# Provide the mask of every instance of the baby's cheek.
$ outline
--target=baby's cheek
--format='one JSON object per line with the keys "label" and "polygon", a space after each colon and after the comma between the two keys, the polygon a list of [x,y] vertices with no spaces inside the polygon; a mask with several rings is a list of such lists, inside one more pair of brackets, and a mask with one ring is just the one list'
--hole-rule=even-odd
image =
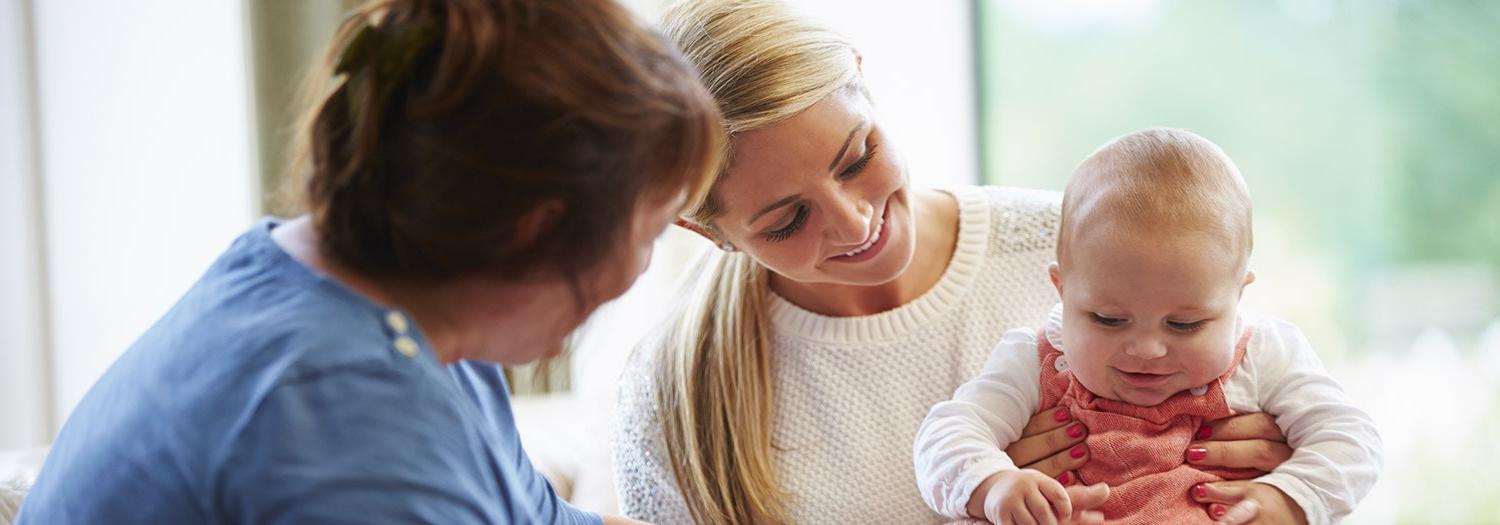
{"label": "baby's cheek", "polygon": [[1107,382],[1108,369],[1107,362],[1107,355],[1100,355],[1086,351],[1067,352],[1068,365],[1083,386],[1092,392],[1109,397],[1113,395]]}
{"label": "baby's cheek", "polygon": [[1234,351],[1233,346],[1211,345],[1196,350],[1186,367],[1196,383],[1206,383],[1221,376],[1228,371],[1232,363]]}

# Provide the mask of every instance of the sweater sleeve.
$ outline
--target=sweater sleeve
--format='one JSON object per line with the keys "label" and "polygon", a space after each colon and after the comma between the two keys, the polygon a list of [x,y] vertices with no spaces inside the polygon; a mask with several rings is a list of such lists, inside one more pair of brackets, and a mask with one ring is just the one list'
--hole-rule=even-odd
{"label": "sweater sleeve", "polygon": [[922,498],[936,512],[950,518],[968,518],[966,507],[973,492],[982,481],[996,473],[1019,469],[1003,450],[1020,437],[1024,427],[1036,410],[1040,403],[1039,361],[1035,331],[1028,329],[1013,329],[1006,333],[992,351],[979,375],[959,387],[951,400],[940,402],[931,409],[918,431],[913,450],[917,481]]}
{"label": "sweater sleeve", "polygon": [[1382,443],[1372,419],[1349,399],[1340,385],[1327,373],[1310,344],[1297,327],[1283,321],[1268,321],[1247,359],[1253,364],[1258,398],[1262,411],[1272,415],[1294,450],[1293,456],[1270,473],[1255,480],[1277,487],[1294,500],[1304,511],[1310,525],[1336,522],[1353,511],[1358,502],[1370,491],[1378,476],[1382,462]]}
{"label": "sweater sleeve", "polygon": [[622,373],[613,435],[615,479],[623,516],[660,525],[692,524],[691,514],[677,486],[667,458],[665,443],[656,409],[657,405],[652,373],[654,361],[661,350],[661,343],[654,338],[647,338],[636,349]]}

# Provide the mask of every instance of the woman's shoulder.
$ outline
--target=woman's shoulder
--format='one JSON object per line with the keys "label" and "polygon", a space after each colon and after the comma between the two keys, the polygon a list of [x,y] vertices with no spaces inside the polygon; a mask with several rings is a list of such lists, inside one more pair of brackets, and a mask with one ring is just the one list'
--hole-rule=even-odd
{"label": "woman's shoulder", "polygon": [[1053,252],[1055,248],[1061,208],[1061,193],[1053,191],[999,186],[966,186],[946,190],[954,195],[959,204],[962,230],[985,228],[987,251],[991,256],[1032,252]]}
{"label": "woman's shoulder", "polygon": [[1062,193],[1053,191],[1001,186],[980,186],[976,188],[985,196],[985,202],[991,211],[991,224],[1015,227],[1030,224],[1050,229],[1048,233],[1055,234],[1055,226],[1060,220]]}
{"label": "woman's shoulder", "polygon": [[656,416],[656,393],[655,377],[659,362],[666,349],[666,333],[664,327],[659,327],[645,334],[630,352],[616,384],[616,420],[631,420],[630,426],[650,420],[653,424]]}

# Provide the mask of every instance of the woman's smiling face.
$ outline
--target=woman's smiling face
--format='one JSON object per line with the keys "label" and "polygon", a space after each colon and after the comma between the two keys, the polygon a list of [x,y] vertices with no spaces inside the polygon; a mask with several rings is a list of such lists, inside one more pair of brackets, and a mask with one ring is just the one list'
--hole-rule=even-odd
{"label": "woman's smiling face", "polygon": [[732,162],[714,192],[723,209],[712,223],[717,234],[779,275],[798,282],[873,285],[889,282],[905,271],[913,257],[915,239],[907,176],[896,150],[882,134],[868,99],[856,88],[841,89],[788,120],[739,135],[733,141]]}

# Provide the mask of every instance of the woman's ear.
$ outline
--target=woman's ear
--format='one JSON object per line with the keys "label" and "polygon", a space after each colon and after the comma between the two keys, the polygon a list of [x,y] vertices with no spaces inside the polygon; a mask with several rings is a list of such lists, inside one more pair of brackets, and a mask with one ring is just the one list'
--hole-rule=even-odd
{"label": "woman's ear", "polygon": [[706,227],[681,219],[679,219],[674,222],[677,226],[690,230],[704,238],[718,247],[718,248],[727,252],[733,252],[738,251],[736,247],[727,241],[720,240],[710,233]]}
{"label": "woman's ear", "polygon": [[720,242],[702,226],[680,218],[673,222],[675,225],[691,231],[701,236],[711,242],[717,245]]}

